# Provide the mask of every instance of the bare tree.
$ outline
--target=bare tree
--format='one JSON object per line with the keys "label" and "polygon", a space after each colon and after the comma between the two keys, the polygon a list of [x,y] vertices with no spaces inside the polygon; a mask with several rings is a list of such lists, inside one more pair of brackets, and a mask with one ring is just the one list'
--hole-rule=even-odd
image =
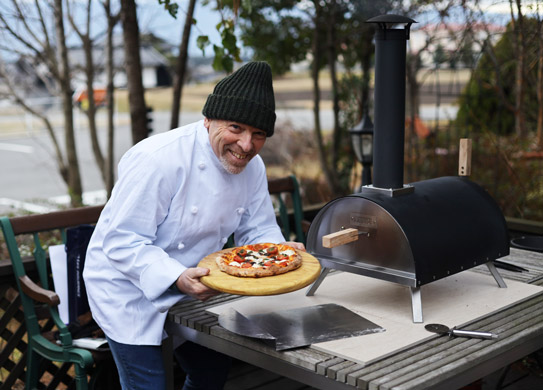
{"label": "bare tree", "polygon": [[537,138],[536,145],[538,150],[543,150],[543,28],[541,27],[541,23],[539,23],[539,30],[538,51],[538,61],[537,84],[537,97],[538,101],[537,124]]}
{"label": "bare tree", "polygon": [[70,9],[70,2],[67,2],[68,12],[68,19],[73,29],[79,37],[81,41],[85,58],[84,71],[86,77],[88,105],[84,111],[87,117],[89,125],[89,131],[93,153],[104,183],[106,182],[105,162],[99,143],[98,138],[96,120],[96,114],[97,110],[94,89],[94,76],[95,70],[93,52],[94,41],[91,37],[91,10],[92,0],[88,0],[86,7],[85,31],[82,30],[74,20],[74,16]]}
{"label": "bare tree", "polygon": [[[336,28],[338,7],[337,6],[336,0],[330,0],[329,5],[328,3],[329,10],[328,14],[329,20],[326,33],[328,67],[330,75],[332,92],[332,102],[334,123],[333,134],[333,143],[331,161],[333,167],[337,167],[339,159],[339,147],[341,139],[341,129],[339,119],[339,93],[337,69],[336,63],[338,55],[336,49],[338,43],[336,35],[337,35]],[[334,175],[331,183],[334,191],[334,193],[341,193],[341,189],[339,183],[337,183],[336,175]]]}
{"label": "bare tree", "polygon": [[[511,18],[510,26],[512,31],[511,36],[511,41],[513,46],[514,58],[507,58],[506,61],[515,63],[514,104],[509,101],[511,93],[507,90],[506,83],[503,79],[503,75],[505,67],[503,62],[496,53],[494,45],[491,39],[493,34],[489,30],[486,16],[478,0],[473,7],[464,7],[465,15],[469,13],[473,13],[473,17],[469,15],[469,19],[481,22],[479,23],[474,22],[467,25],[470,30],[474,25],[482,26],[485,32],[484,41],[478,40],[475,34],[471,36],[476,43],[481,47],[481,51],[487,55],[492,64],[496,80],[494,85],[492,86],[500,100],[500,104],[507,110],[513,113],[515,122],[514,126],[516,134],[521,138],[525,138],[527,134],[525,104],[526,95],[527,57],[528,40],[526,39],[527,27],[525,18],[522,12],[523,6],[521,0],[509,0],[509,6]],[[518,15],[515,17],[515,10]]]}
{"label": "bare tree", "polygon": [[171,113],[170,130],[179,126],[179,115],[181,100],[183,86],[185,78],[188,53],[188,47],[193,19],[196,0],[190,0],[186,16],[182,37],[181,43],[180,43],[174,79],[172,109]]}
{"label": "bare tree", "polygon": [[[55,150],[57,167],[62,178],[67,185],[72,206],[80,206],[82,202],[82,189],[80,173],[75,141],[72,102],[72,92],[70,82],[70,69],[66,44],[62,0],[47,3],[35,2],[33,9],[27,8],[28,4],[12,0],[9,4],[3,3],[0,12],[0,29],[4,34],[5,39],[2,43],[2,49],[18,56],[31,64],[35,75],[39,76],[52,94],[61,98],[63,109],[64,135],[64,153],[57,141],[53,126],[47,116],[29,104],[13,84],[9,87],[12,93],[12,99],[28,112],[40,118],[44,123],[53,141]],[[12,76],[6,73],[6,68],[2,67],[3,76],[7,81]],[[50,28],[48,21],[53,17],[54,21],[54,28]]]}
{"label": "bare tree", "polygon": [[93,153],[104,183],[108,199],[110,195],[114,184],[114,106],[114,91],[113,30],[120,18],[120,13],[113,14],[111,8],[111,0],[101,1],[107,23],[105,39],[105,59],[103,69],[106,74],[106,96],[107,124],[106,152],[105,157],[100,146],[96,118],[97,110],[94,87],[94,81],[97,68],[102,69],[94,57],[95,42],[91,35],[91,10],[92,0],[88,0],[86,6],[85,31],[81,29],[76,22],[73,14],[69,8],[68,19],[73,29],[79,37],[82,43],[85,58],[84,67],[87,89],[88,104],[84,111],[89,121],[89,131]]}
{"label": "bare tree", "polygon": [[509,0],[510,5],[511,21],[513,28],[513,42],[515,50],[516,64],[515,87],[515,105],[514,109],[515,115],[515,133],[521,138],[525,138],[526,134],[526,125],[524,109],[525,91],[525,59],[526,45],[524,31],[524,17],[522,11],[522,0],[515,0],[517,14],[517,18],[515,20],[514,11],[513,0]]}
{"label": "bare tree", "polygon": [[82,189],[80,173],[75,142],[72,97],[70,70],[68,59],[68,52],[66,42],[62,0],[55,0],[54,5],[55,25],[57,42],[58,58],[58,76],[63,106],[63,113],[65,120],[65,140],[68,168],[68,184],[72,206],[78,206],[82,205]]}
{"label": "bare tree", "polygon": [[106,75],[106,95],[107,117],[107,156],[105,165],[106,177],[106,190],[108,200],[111,195],[115,180],[114,175],[114,88],[114,81],[113,38],[113,30],[120,18],[120,13],[112,14],[110,0],[104,0],[103,5],[107,20],[106,47],[106,59],[105,63]]}
{"label": "bare tree", "polygon": [[148,136],[146,117],[146,108],[143,83],[142,80],[142,71],[140,53],[140,39],[135,0],[121,0],[121,11],[120,16],[123,32],[125,59],[125,64],[127,79],[127,83],[133,143],[135,144]]}
{"label": "bare tree", "polygon": [[539,4],[538,2],[536,10],[537,30],[536,37],[540,37],[537,40],[537,70],[536,89],[536,93],[538,104],[536,135],[536,141],[535,146],[538,151],[543,151],[543,21],[540,12]]}
{"label": "bare tree", "polygon": [[314,4],[315,9],[314,20],[314,29],[312,47],[313,60],[312,62],[311,71],[313,83],[313,103],[314,129],[316,139],[319,151],[319,156],[320,164],[327,181],[329,184],[332,190],[334,190],[335,175],[328,165],[324,143],[320,119],[320,109],[321,93],[319,81],[320,68],[323,55],[323,49],[321,40],[322,36],[323,16],[323,10],[319,1],[315,1]]}

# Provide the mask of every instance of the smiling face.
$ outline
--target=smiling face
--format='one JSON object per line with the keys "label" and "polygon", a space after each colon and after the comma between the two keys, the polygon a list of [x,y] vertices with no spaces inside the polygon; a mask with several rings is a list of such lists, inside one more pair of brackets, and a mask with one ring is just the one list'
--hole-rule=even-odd
{"label": "smiling face", "polygon": [[229,173],[236,174],[241,173],[253,157],[259,153],[266,140],[266,132],[257,128],[234,121],[210,119],[204,118],[204,125],[208,130],[211,146],[223,166]]}

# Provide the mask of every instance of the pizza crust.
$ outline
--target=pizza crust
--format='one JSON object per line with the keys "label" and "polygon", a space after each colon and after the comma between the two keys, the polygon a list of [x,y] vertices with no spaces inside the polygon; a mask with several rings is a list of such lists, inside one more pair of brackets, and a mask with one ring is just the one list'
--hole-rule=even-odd
{"label": "pizza crust", "polygon": [[216,262],[220,270],[230,275],[240,277],[250,277],[255,278],[273,276],[289,272],[299,268],[302,264],[302,257],[298,251],[290,247],[295,253],[285,266],[281,266],[274,264],[270,266],[242,268],[243,267],[229,265],[227,259],[229,254],[239,248],[235,248],[231,251],[216,258]]}

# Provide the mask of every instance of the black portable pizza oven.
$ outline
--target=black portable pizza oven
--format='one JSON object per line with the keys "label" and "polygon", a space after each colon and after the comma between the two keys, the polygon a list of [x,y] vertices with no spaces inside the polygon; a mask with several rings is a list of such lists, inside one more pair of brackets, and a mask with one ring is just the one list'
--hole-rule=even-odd
{"label": "black portable pizza oven", "polygon": [[[376,50],[374,121],[374,184],[363,186],[360,193],[336,199],[325,205],[315,217],[308,232],[307,250],[321,262],[323,272],[306,294],[313,295],[330,269],[337,269],[393,282],[410,287],[414,322],[422,322],[421,286],[482,264],[486,264],[500,287],[507,287],[491,261],[509,254],[509,238],[505,220],[497,204],[483,188],[464,177],[442,177],[403,185],[403,175],[405,100],[405,47],[412,19],[395,15],[382,15],[367,21],[379,24],[375,34]],[[405,29],[392,29],[390,25],[405,24]]]}

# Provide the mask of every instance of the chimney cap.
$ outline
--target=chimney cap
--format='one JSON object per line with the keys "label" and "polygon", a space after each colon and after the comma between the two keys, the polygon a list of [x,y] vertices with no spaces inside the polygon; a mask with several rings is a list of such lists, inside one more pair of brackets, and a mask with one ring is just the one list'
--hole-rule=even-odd
{"label": "chimney cap", "polygon": [[378,23],[399,24],[404,23],[408,24],[417,23],[416,21],[408,17],[400,15],[392,14],[384,14],[386,15],[382,15],[376,16],[367,20],[366,23]]}

